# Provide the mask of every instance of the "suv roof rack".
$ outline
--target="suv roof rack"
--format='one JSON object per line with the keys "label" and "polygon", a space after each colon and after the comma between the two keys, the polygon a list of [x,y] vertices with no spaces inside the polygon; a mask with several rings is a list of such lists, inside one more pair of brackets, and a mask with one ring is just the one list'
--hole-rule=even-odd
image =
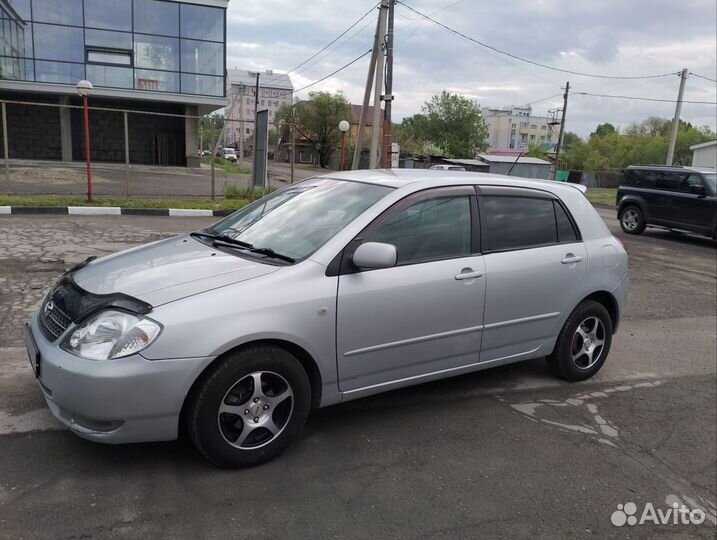
{"label": "suv roof rack", "polygon": [[645,167],[664,168],[685,168],[685,166],[681,165],[676,165],[656,164],[644,164],[640,165],[631,165],[627,167],[633,167]]}

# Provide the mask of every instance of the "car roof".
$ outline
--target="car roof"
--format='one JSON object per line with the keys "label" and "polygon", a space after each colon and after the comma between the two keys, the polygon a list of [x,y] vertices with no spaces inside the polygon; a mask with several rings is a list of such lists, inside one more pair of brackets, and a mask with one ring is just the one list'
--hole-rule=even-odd
{"label": "car roof", "polygon": [[660,170],[662,171],[683,172],[714,173],[716,169],[705,167],[670,165],[631,165],[626,168],[626,170],[651,170],[655,171]]}
{"label": "car roof", "polygon": [[587,188],[582,185],[531,178],[485,173],[471,172],[466,172],[458,176],[446,170],[412,169],[374,169],[331,173],[325,176],[335,179],[381,185],[393,188],[400,188],[418,182],[424,182],[433,186],[465,184],[536,188],[549,190],[576,189],[584,193]]}

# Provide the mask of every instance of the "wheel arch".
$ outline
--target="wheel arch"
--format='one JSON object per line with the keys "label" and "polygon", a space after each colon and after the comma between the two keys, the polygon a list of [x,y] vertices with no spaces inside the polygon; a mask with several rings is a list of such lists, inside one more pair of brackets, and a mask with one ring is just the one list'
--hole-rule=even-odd
{"label": "wheel arch", "polygon": [[255,346],[273,346],[281,348],[293,355],[299,362],[307,374],[310,383],[311,393],[311,408],[318,408],[322,395],[322,380],[320,371],[314,358],[301,346],[286,340],[272,338],[270,339],[259,339],[243,343],[228,350],[219,355],[202,370],[192,383],[184,399],[179,417],[179,434],[184,430],[187,407],[198,388],[202,380],[216,365],[220,361],[226,356],[236,351]]}
{"label": "wheel arch", "polygon": [[646,202],[640,197],[633,195],[624,195],[620,201],[617,212],[619,218],[623,210],[628,206],[633,205],[638,207],[642,213],[644,219],[646,223],[648,222],[650,217],[647,206]]}
{"label": "wheel arch", "polygon": [[583,298],[578,304],[579,305],[584,302],[590,300],[595,301],[603,305],[606,309],[611,319],[614,335],[616,331],[620,320],[619,304],[613,294],[607,291],[602,290],[600,291],[596,291]]}

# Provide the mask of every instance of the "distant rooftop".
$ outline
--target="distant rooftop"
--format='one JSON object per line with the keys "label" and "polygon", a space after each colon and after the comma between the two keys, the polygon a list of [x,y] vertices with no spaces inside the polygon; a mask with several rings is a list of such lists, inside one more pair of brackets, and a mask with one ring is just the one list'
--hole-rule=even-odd
{"label": "distant rooftop", "polygon": [[[278,88],[293,91],[294,87],[288,74],[275,72],[271,70],[260,72],[260,86],[267,88]],[[256,83],[256,71],[252,71],[243,69],[228,69],[227,72],[229,84],[244,85],[253,87]]]}

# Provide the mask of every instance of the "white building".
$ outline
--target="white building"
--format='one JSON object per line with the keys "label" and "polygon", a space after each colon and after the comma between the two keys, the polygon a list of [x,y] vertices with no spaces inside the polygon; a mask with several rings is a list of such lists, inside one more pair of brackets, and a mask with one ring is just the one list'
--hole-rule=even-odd
{"label": "white building", "polygon": [[[241,139],[245,141],[253,136],[254,131],[255,105],[256,72],[240,69],[228,69],[227,74],[227,96],[230,104],[225,111],[225,119],[227,126],[226,145],[238,147]],[[259,74],[259,89],[258,111],[269,110],[269,128],[274,128],[273,124],[276,113],[283,104],[292,104],[294,87],[288,75],[268,70]]]}
{"label": "white building", "polygon": [[717,168],[717,140],[691,146],[690,148],[693,152],[692,166],[699,167]]}
{"label": "white building", "polygon": [[532,115],[532,107],[527,107],[508,107],[500,109],[490,108],[482,108],[482,115],[488,129],[488,143],[490,151],[505,152],[514,152],[527,151],[532,145],[556,145],[558,138],[558,126],[551,124],[552,118]]}

